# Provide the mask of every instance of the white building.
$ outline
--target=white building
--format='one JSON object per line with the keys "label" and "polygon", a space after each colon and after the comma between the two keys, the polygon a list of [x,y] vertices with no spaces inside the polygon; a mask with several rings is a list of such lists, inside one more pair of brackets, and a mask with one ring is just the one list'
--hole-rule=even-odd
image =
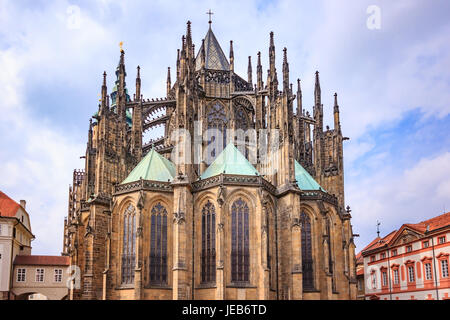
{"label": "white building", "polygon": [[4,300],[38,298],[43,299],[42,295],[49,299],[61,299],[67,296],[68,290],[67,282],[69,263],[68,257],[60,256],[39,256],[31,255],[31,241],[35,238],[31,230],[31,225],[29,216],[26,210],[26,202],[20,199],[20,204],[16,202],[0,191],[0,300]]}
{"label": "white building", "polygon": [[421,300],[450,299],[449,255],[450,251],[450,211],[434,218],[415,224],[405,224],[398,230],[392,232],[383,238],[376,237],[362,252],[364,263],[365,299],[398,300],[416,299]]}
{"label": "white building", "polygon": [[0,191],[0,299],[10,299],[10,289],[12,285],[12,274],[14,258],[18,255],[31,255],[31,241],[35,238],[31,230],[31,226],[29,216],[25,208],[27,203],[22,199],[19,204]]}

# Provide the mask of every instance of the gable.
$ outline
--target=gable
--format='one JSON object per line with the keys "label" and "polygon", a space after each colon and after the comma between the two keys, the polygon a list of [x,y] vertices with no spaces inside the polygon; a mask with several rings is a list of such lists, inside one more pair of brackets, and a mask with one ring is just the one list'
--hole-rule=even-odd
{"label": "gable", "polygon": [[393,238],[391,244],[389,245],[400,245],[408,243],[418,239],[422,236],[421,234],[405,226],[403,226],[397,233]]}

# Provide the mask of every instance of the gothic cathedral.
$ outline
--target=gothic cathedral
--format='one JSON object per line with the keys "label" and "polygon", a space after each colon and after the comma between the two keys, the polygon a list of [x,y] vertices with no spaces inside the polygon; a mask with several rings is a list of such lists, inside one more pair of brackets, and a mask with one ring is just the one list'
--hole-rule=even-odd
{"label": "gothic cathedral", "polygon": [[[264,84],[260,52],[257,58],[255,83],[253,83],[251,57],[248,58],[248,73],[246,81],[234,72],[234,54],[231,40],[228,60],[212,30],[210,21],[208,30],[196,55],[189,21],[177,55],[175,83],[171,82],[170,67],[167,76],[167,92],[164,98],[144,99],[141,90],[140,68],[137,66],[136,89],[131,99],[127,88],[124,52],[122,47],[113,90],[108,94],[104,72],[99,108],[90,120],[84,170],[75,170],[69,193],[69,210],[64,225],[64,252],[78,271],[69,296],[73,299],[356,299],[355,249],[349,206],[345,210],[344,194],[343,141],[336,93],[334,101],[334,128],[323,128],[323,109],[318,71],[315,75],[314,107],[312,116],[302,108],[302,91],[298,79],[296,95],[289,80],[289,67],[286,47],[283,51],[282,82],[279,86],[275,60],[274,34],[270,33],[269,66]],[[165,128],[162,136],[143,144],[143,135],[156,127]]]}

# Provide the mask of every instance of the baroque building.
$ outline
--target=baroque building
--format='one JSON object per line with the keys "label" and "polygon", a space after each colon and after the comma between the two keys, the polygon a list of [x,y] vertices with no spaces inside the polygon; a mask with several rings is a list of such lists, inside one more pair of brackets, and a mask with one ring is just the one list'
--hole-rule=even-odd
{"label": "baroque building", "polygon": [[357,255],[362,257],[362,263],[364,287],[363,297],[367,300],[450,300],[450,292],[449,258],[450,252],[450,211],[433,218],[417,223],[405,223],[398,230],[394,230],[384,237],[378,236]]}
{"label": "baroque building", "polygon": [[[80,270],[70,294],[70,299],[356,299],[355,255],[350,210],[345,208],[344,194],[343,141],[336,93],[334,107],[334,129],[323,128],[323,107],[318,72],[316,72],[313,116],[303,109],[301,87],[298,79],[296,94],[290,81],[287,49],[283,50],[282,78],[279,85],[275,61],[274,33],[270,33],[269,66],[264,84],[260,52],[257,56],[255,84],[250,56],[247,80],[235,73],[232,40],[227,58],[213,32],[210,21],[208,30],[196,55],[189,22],[177,53],[175,82],[171,81],[170,67],[167,76],[167,91],[164,98],[144,99],[141,93],[141,77],[138,65],[135,92],[131,99],[126,86],[125,52],[121,50],[114,89],[108,94],[104,72],[99,109],[90,120],[84,170],[75,170],[69,193],[69,210],[64,226],[64,252]],[[163,136],[143,144],[143,134],[162,124],[164,128]]]}

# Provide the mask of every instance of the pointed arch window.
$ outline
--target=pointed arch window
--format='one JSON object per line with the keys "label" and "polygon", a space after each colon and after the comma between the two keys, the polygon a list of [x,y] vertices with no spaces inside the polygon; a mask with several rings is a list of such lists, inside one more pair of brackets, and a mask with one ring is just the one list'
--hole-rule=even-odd
{"label": "pointed arch window", "polygon": [[331,240],[332,234],[331,236],[330,218],[326,218],[326,230],[327,236],[326,240],[328,245],[328,267],[329,271],[332,276],[332,290],[336,292],[336,284],[334,274],[334,266],[333,268],[334,262],[333,264],[332,245]]}
{"label": "pointed arch window", "polygon": [[[250,139],[248,135],[249,134],[247,130],[250,128],[249,121],[247,114],[243,106],[237,105],[235,107],[235,129],[237,130],[235,138],[235,143],[240,151],[244,154],[247,159],[249,159],[250,147],[254,148],[254,142],[252,139],[252,145],[250,145]],[[240,129],[243,133],[238,133]],[[257,137],[253,137],[253,140],[255,138]]]}
{"label": "pointed arch window", "polygon": [[150,284],[161,285],[167,284],[167,278],[168,280],[167,271],[168,267],[167,260],[167,211],[161,203],[158,203],[151,210],[150,242],[150,260],[149,264],[150,270]]}
{"label": "pointed arch window", "polygon": [[241,129],[245,131],[249,128],[249,123],[248,118],[244,109],[242,106],[237,106],[235,110],[235,115],[236,129]]}
{"label": "pointed arch window", "polygon": [[249,268],[250,264],[249,255],[249,208],[246,202],[240,198],[232,204],[231,212],[232,210],[232,239],[231,262],[231,274],[233,282],[249,282],[249,275],[250,273]]}
{"label": "pointed arch window", "polygon": [[314,278],[313,265],[312,248],[311,225],[310,219],[308,215],[304,212],[302,212],[300,217],[301,227],[301,239],[302,261],[303,290],[314,290]]}
{"label": "pointed arch window", "polygon": [[123,235],[122,258],[122,268],[121,272],[122,276],[122,284],[130,284],[134,283],[135,252],[136,236],[135,230],[136,230],[135,220],[136,218],[136,211],[134,206],[131,203],[124,212],[123,217]]}
{"label": "pointed arch window", "polygon": [[215,282],[216,268],[216,261],[215,238],[215,207],[209,200],[205,205],[202,210],[202,246],[201,259],[202,263],[201,270],[201,276],[202,282],[206,283],[211,282]]}
{"label": "pointed arch window", "polygon": [[227,139],[226,131],[228,122],[226,114],[225,109],[221,104],[217,103],[209,108],[207,115],[208,128],[207,139],[208,150],[207,157],[206,161],[208,165],[212,162],[221,151],[225,148]]}

